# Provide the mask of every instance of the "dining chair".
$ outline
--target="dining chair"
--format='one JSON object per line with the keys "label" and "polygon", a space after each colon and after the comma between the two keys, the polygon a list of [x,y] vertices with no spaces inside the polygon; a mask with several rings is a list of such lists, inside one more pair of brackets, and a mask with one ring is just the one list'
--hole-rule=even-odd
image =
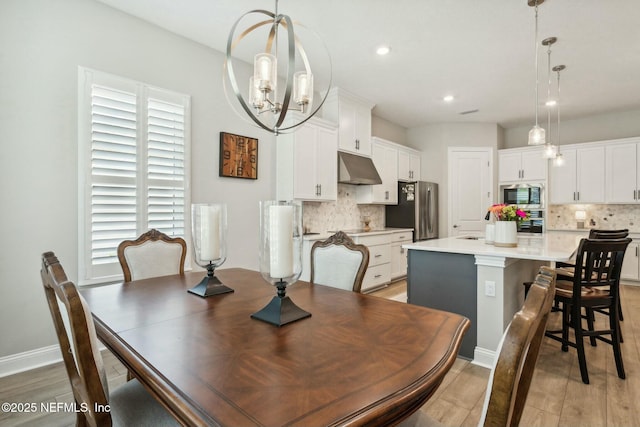
{"label": "dining chair", "polygon": [[[584,338],[589,337],[593,345],[596,339],[612,345],[617,371],[619,378],[624,379],[625,375],[620,345],[621,340],[619,316],[619,294],[620,274],[625,250],[631,241],[630,237],[620,239],[582,239],[578,247],[574,275],[568,280],[557,280],[555,299],[562,307],[562,330],[548,330],[545,335],[560,342],[562,351],[568,351],[569,346],[576,348],[583,382],[589,384],[584,347]],[[592,313],[594,309],[601,309],[608,318],[608,328],[595,330]],[[575,338],[573,342],[569,340],[569,329],[573,329]],[[587,329],[583,328],[582,322],[585,317],[587,321]],[[587,316],[581,316],[583,307],[587,312]]]}
{"label": "dining chair", "polygon": [[313,245],[311,251],[311,262],[310,283],[319,284],[356,292],[360,292],[362,284],[369,262],[369,252],[367,246],[360,244],[355,244],[351,238],[342,231],[339,231],[324,241],[316,241]]}
{"label": "dining chair", "polygon": [[69,281],[62,266],[53,252],[47,252],[42,255],[41,277],[46,297],[60,346],[64,364],[68,375],[76,407],[76,426],[175,426],[179,425],[164,407],[148,393],[141,383],[134,379],[110,391],[108,387],[102,356],[99,350],[96,332],[91,313],[85,300],[73,282]]}
{"label": "dining chair", "polygon": [[[554,296],[556,274],[554,270],[543,265],[531,286],[529,294],[522,307],[514,316],[504,333],[496,351],[497,358],[490,375],[479,426],[517,426],[520,421],[530,386]],[[398,425],[402,427],[414,427],[443,426],[440,422],[432,418],[424,410],[420,409]]]}
{"label": "dining chair", "polygon": [[[588,239],[616,239],[628,237],[629,231],[628,229],[605,230],[603,229],[590,229]],[[575,270],[575,262],[556,262],[556,271],[559,280],[571,280]]]}
{"label": "dining chair", "polygon": [[118,259],[122,268],[125,282],[174,274],[184,274],[184,266],[187,249],[185,240],[179,237],[173,238],[155,229],[151,229],[134,240],[124,240],[118,245],[117,252]]}

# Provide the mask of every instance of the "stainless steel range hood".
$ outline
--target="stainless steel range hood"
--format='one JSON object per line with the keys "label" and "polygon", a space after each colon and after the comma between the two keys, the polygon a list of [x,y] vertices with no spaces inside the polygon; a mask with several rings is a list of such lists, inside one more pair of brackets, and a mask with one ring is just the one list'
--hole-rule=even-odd
{"label": "stainless steel range hood", "polygon": [[365,185],[378,184],[382,184],[382,181],[371,158],[343,152],[338,152],[338,183]]}

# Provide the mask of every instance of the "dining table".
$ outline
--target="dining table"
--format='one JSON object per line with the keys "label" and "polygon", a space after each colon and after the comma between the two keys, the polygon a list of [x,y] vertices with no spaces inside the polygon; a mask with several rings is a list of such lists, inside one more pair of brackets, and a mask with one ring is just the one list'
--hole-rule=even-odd
{"label": "dining table", "polygon": [[279,327],[251,317],[276,295],[276,289],[265,281],[259,272],[241,268],[217,269],[214,275],[234,292],[204,298],[187,292],[207,274],[200,271],[86,288],[81,291],[92,313],[98,337],[104,344],[163,406],[183,425],[230,426],[374,426],[393,425],[412,414],[432,396],[455,361],[463,336],[470,326],[470,320],[457,314],[300,281],[286,288],[287,297],[312,316]]}

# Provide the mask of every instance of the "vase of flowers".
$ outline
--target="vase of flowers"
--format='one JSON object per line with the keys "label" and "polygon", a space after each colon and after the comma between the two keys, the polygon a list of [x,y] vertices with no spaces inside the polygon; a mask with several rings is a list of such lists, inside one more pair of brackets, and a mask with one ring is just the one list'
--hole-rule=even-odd
{"label": "vase of flowers", "polygon": [[500,247],[517,247],[517,222],[528,219],[530,214],[519,208],[515,205],[495,204],[489,208],[489,212],[493,215],[496,221],[495,226],[494,245]]}

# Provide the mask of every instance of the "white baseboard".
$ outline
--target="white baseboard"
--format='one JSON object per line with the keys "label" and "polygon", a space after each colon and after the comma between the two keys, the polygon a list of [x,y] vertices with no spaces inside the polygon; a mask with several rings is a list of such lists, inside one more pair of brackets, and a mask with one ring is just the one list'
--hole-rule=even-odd
{"label": "white baseboard", "polygon": [[62,361],[62,357],[59,345],[53,345],[12,355],[6,356],[0,358],[0,378],[39,367]]}
{"label": "white baseboard", "polygon": [[481,366],[489,369],[493,369],[494,362],[496,355],[495,351],[493,351],[482,348],[476,346],[474,350],[474,358],[471,363],[475,365]]}

